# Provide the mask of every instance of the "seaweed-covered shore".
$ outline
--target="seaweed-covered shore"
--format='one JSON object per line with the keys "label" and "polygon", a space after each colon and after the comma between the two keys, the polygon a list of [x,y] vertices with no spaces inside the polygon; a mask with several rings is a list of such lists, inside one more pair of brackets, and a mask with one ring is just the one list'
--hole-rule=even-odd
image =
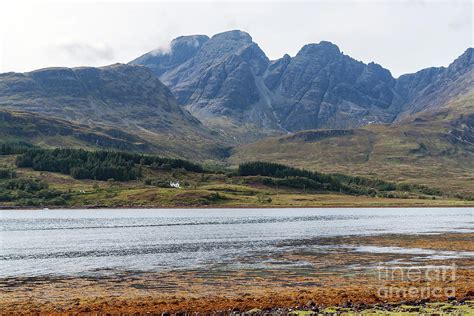
{"label": "seaweed-covered shore", "polygon": [[[137,314],[243,314],[287,314],[308,315],[312,313],[338,314],[359,312],[422,313],[438,314],[443,313],[472,314],[474,297],[474,259],[472,255],[474,246],[472,233],[457,234],[415,235],[352,236],[318,239],[318,245],[334,246],[343,243],[354,247],[322,252],[296,249],[278,254],[246,258],[236,266],[217,266],[206,269],[147,272],[109,270],[92,272],[86,275],[70,276],[21,277],[0,279],[0,304],[3,314],[60,314],[64,313]],[[406,269],[416,267],[441,269],[455,267],[455,274],[444,277],[423,277],[412,279],[380,277],[380,267]],[[394,251],[390,253],[365,250],[365,247],[392,247],[388,249],[425,249],[427,254]],[[388,295],[380,292],[388,288],[401,290]],[[260,269],[253,265],[245,266],[249,263],[261,262]],[[439,255],[449,253],[449,258]],[[434,292],[437,288],[446,292]],[[437,251],[433,256],[430,251]]]}

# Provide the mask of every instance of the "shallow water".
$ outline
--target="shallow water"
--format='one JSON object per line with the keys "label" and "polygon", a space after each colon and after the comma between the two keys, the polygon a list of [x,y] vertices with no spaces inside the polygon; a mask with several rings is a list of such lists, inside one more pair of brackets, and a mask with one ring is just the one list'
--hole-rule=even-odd
{"label": "shallow water", "polygon": [[[320,237],[355,235],[369,235],[389,233],[414,234],[452,232],[474,232],[473,208],[366,208],[337,208],[333,209],[165,209],[49,210],[0,210],[0,277],[51,275],[69,275],[84,274],[111,269],[146,271],[160,271],[174,269],[195,269],[235,260],[242,257],[278,253],[293,247],[314,249],[317,245],[306,241]],[[373,248],[369,247],[358,251],[388,252],[401,250]]]}

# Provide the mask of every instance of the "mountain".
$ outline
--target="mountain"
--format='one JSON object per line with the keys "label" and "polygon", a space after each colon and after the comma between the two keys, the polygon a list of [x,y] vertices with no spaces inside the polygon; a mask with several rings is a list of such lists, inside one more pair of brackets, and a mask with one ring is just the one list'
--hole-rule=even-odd
{"label": "mountain", "polygon": [[[187,107],[191,113],[210,126],[230,129],[250,124],[256,137],[255,128],[271,133],[284,133],[319,128],[353,128],[371,124],[390,123],[410,114],[438,106],[458,95],[472,90],[473,65],[472,48],[468,50],[447,68],[431,68],[395,79],[388,70],[375,63],[365,64],[342,53],[336,45],[326,41],[306,45],[293,57],[286,55],[276,61],[270,61],[248,33],[240,31],[229,31],[209,37],[202,35],[180,37],[172,41],[169,50],[150,52],[130,62],[148,67],[174,92],[179,103]],[[245,129],[235,133],[245,139]]]}
{"label": "mountain", "polygon": [[97,124],[106,123],[111,124],[132,125],[140,122],[145,128],[164,131],[170,129],[170,123],[165,119],[170,118],[189,123],[199,124],[199,122],[177,104],[168,88],[164,85],[144,67],[130,66],[118,64],[101,68],[84,67],[80,68],[48,68],[26,73],[6,73],[0,75],[0,107],[7,109],[16,109],[55,116],[77,122]]}
{"label": "mountain", "polygon": [[465,95],[474,92],[474,63],[473,48],[469,48],[446,68],[444,67],[435,67],[424,69],[413,74],[407,74],[398,78],[397,83],[397,90],[404,99],[403,107],[398,119],[402,118],[415,113],[432,110],[440,107],[452,99],[461,95]]}
{"label": "mountain", "polygon": [[389,71],[374,63],[366,64],[355,60],[343,54],[336,45],[328,42],[322,42],[318,44],[305,45],[292,59],[286,56],[274,62],[265,76],[266,87],[270,89],[273,99],[272,103],[278,118],[286,130],[295,131],[317,128],[349,128],[374,123],[384,123],[391,122],[399,110],[401,100],[394,88],[396,83]]}
{"label": "mountain", "polygon": [[[171,42],[170,50],[162,52],[153,51],[138,58],[130,63],[147,66],[172,90],[180,104],[186,105],[187,109],[198,118],[211,126],[219,128],[222,134],[245,139],[247,135],[252,139],[263,137],[262,133],[252,134],[256,130],[254,125],[270,130],[280,130],[277,122],[266,98],[263,80],[263,75],[270,62],[263,52],[247,33],[239,31],[231,31],[215,35],[211,38],[201,35],[179,37]],[[242,132],[237,131],[243,128]]]}
{"label": "mountain", "polygon": [[[472,123],[473,104],[469,96],[474,93],[473,48],[469,49],[447,67],[430,68],[396,78],[386,69],[375,63],[366,64],[343,54],[337,46],[327,41],[306,45],[293,57],[286,55],[272,62],[246,32],[230,31],[209,37],[204,35],[181,36],[172,41],[169,48],[154,50],[125,65],[119,64],[104,67],[50,68],[24,73],[0,73],[0,113],[4,119],[0,123],[0,135],[4,138],[29,138],[46,145],[57,146],[70,143],[78,146],[152,152],[198,159],[221,159],[228,156],[230,148],[240,144],[246,144],[270,137],[298,133],[285,139],[289,141],[312,138],[315,130],[324,129],[323,135],[332,135],[331,139],[347,139],[347,130],[363,136],[357,131],[366,126],[385,124],[392,130],[414,128],[421,137],[420,120],[426,120],[444,131],[436,134],[445,141],[448,133],[452,139],[472,142]],[[462,111],[448,104],[462,104]],[[294,154],[300,154],[298,148],[293,148]],[[261,153],[271,155],[270,149]],[[400,143],[412,141],[399,139]],[[238,148],[234,152],[245,152]]]}
{"label": "mountain", "polygon": [[[187,156],[191,155],[200,157],[214,155],[221,147],[218,138],[187,111],[178,105],[170,90],[146,67],[117,64],[99,68],[86,67],[74,68],[48,68],[26,73],[8,73],[0,74],[0,110],[6,113],[11,113],[9,117],[27,119],[33,124],[41,124],[46,117],[53,126],[64,126],[67,121],[73,126],[83,126],[75,129],[93,131],[103,136],[104,132],[113,138],[129,142],[127,146],[123,144],[117,147],[135,148],[136,143],[148,144],[142,148],[169,154]],[[101,147],[116,147],[112,141],[96,141],[96,145],[105,144]],[[0,131],[5,137],[12,134],[7,128]],[[39,118],[35,121],[31,114],[35,114]],[[57,132],[58,138],[62,134]]]}

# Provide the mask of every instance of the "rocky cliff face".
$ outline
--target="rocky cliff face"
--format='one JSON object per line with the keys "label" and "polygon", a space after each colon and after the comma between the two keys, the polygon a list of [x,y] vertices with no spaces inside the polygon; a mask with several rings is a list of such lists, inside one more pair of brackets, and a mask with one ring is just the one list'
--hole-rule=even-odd
{"label": "rocky cliff face", "polygon": [[271,62],[247,33],[239,31],[219,33],[211,38],[201,35],[176,38],[171,44],[171,50],[164,52],[151,52],[131,62],[149,67],[176,95],[179,103],[185,105],[192,113],[205,122],[219,122],[224,118],[238,124],[253,123],[256,127],[285,131],[295,131],[317,128],[348,128],[377,123],[390,123],[406,113],[415,113],[435,106],[456,94],[472,89],[472,48],[447,68],[431,68],[395,79],[388,70],[375,63],[365,64],[341,53],[337,46],[329,42],[305,45],[294,58],[288,55]]}
{"label": "rocky cliff face", "polygon": [[389,71],[374,63],[366,64],[355,60],[341,53],[336,45],[326,42],[322,42],[318,44],[310,44],[303,47],[294,58],[284,57],[273,64],[281,66],[278,72],[272,69],[267,72],[265,80],[273,96],[273,106],[280,122],[285,129],[292,131],[325,127],[338,128],[346,128],[363,125],[375,122],[390,122],[398,111],[399,105],[398,101],[399,97],[395,89],[395,82]]}

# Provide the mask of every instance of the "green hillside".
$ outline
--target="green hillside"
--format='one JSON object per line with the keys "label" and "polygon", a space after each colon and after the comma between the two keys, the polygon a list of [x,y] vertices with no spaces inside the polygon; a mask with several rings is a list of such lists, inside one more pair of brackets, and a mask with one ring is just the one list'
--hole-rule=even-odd
{"label": "green hillside", "polygon": [[326,172],[337,172],[374,177],[392,181],[401,181],[422,184],[438,188],[453,194],[460,193],[474,196],[474,113],[474,94],[450,102],[434,111],[423,112],[415,116],[411,116],[396,124],[388,125],[370,125],[362,128],[347,130],[321,130],[305,131],[287,136],[270,138],[236,148],[229,160],[233,165],[245,161],[261,160],[276,162]]}
{"label": "green hillside", "polygon": [[[43,149],[24,143],[5,143],[0,146],[0,207],[189,207],[283,207],[354,206],[449,206],[474,205],[473,200],[459,198],[429,187],[340,174],[328,174],[293,168],[283,165],[262,162],[241,164],[238,169],[225,169],[217,166],[203,165],[180,159],[172,159],[158,156],[109,151],[89,151],[77,149]],[[172,183],[179,183],[179,188],[173,188]]]}

